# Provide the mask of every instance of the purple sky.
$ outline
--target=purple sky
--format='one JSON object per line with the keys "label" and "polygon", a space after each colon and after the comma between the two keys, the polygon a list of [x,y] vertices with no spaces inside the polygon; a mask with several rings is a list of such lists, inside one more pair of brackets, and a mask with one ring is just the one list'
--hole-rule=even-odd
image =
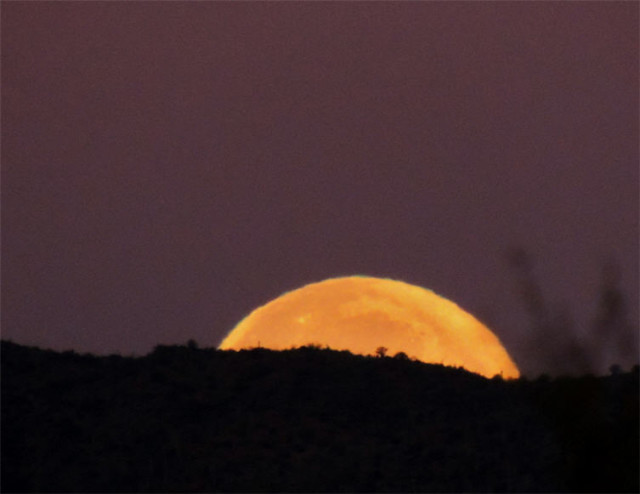
{"label": "purple sky", "polygon": [[[330,277],[353,274],[390,277],[428,287],[454,301],[490,325],[525,372],[547,371],[515,287],[515,276],[505,259],[506,249],[521,244],[535,257],[537,277],[549,302],[567,306],[582,341],[589,342],[603,260],[613,257],[619,265],[633,323],[638,320],[638,2],[238,2],[2,2],[2,337],[26,344],[96,353],[144,354],[157,345],[195,341],[213,347],[249,311],[286,291]],[[628,364],[635,360],[614,353],[600,359]]]}

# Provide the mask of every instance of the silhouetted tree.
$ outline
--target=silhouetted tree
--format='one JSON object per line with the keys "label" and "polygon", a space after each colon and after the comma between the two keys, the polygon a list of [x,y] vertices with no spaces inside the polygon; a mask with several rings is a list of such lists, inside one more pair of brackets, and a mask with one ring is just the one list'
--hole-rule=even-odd
{"label": "silhouetted tree", "polygon": [[608,361],[602,362],[605,366],[613,359],[632,360],[638,358],[637,327],[630,323],[628,316],[627,300],[620,287],[620,269],[614,261],[608,261],[602,267],[598,306],[593,322],[594,344],[599,352]]}
{"label": "silhouetted tree", "polygon": [[516,274],[519,294],[532,323],[531,346],[540,349],[543,359],[543,368],[554,373],[591,373],[598,369],[603,372],[614,360],[632,361],[637,358],[638,346],[638,328],[629,322],[626,297],[620,288],[620,270],[615,262],[609,261],[603,265],[597,308],[589,337],[585,339],[584,335],[578,336],[573,323],[566,310],[549,308],[534,274],[534,264],[530,255],[523,248],[513,248],[507,252],[508,261]]}
{"label": "silhouetted tree", "polygon": [[576,335],[574,325],[566,309],[562,307],[551,309],[543,296],[542,291],[534,273],[534,263],[532,258],[522,247],[513,248],[507,252],[507,258],[517,277],[518,291],[531,321],[530,345],[540,352],[542,363],[541,367],[547,371],[563,374],[568,373],[584,373],[591,372],[593,368],[593,363],[589,357],[587,348]]}

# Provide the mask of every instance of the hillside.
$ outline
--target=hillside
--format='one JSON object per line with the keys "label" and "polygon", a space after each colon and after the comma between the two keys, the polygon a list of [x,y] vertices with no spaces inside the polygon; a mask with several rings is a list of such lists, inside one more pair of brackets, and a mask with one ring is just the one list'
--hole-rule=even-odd
{"label": "hillside", "polygon": [[262,349],[237,352],[182,346],[160,346],[144,357],[97,356],[52,352],[2,341],[2,491],[81,492],[269,491],[337,491],[436,492],[485,491],[519,492],[548,491],[638,492],[638,370],[611,376],[507,381],[489,380],[462,370],[396,358],[366,357],[311,347],[279,352]]}

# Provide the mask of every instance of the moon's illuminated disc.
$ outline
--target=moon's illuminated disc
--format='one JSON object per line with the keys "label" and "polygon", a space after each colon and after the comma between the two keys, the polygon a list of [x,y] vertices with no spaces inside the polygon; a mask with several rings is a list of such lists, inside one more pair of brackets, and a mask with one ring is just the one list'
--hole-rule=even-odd
{"label": "moon's illuminated disc", "polygon": [[424,288],[394,280],[359,276],[330,279],[311,284],[284,294],[252,312],[231,331],[220,345],[220,349],[239,349],[259,347],[280,350],[312,344],[319,344],[337,350],[347,350],[355,354],[372,355],[380,347],[386,347],[390,356],[402,352],[424,362],[463,367],[468,370],[489,377],[499,374],[514,378],[519,376],[519,371],[498,339],[486,326],[452,302]]}

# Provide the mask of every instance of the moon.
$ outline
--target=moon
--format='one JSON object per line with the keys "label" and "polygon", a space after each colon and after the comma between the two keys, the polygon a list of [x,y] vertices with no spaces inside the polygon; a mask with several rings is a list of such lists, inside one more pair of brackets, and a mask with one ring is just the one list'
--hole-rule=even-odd
{"label": "moon", "polygon": [[424,288],[395,280],[363,276],[347,276],[313,283],[284,294],[250,313],[223,340],[218,348],[236,350],[259,347],[281,350],[313,344],[317,344],[337,350],[347,350],[354,354],[373,355],[379,347],[385,347],[389,356],[401,352],[423,362],[459,367],[486,377],[501,375],[506,378],[517,378],[521,373],[495,334],[474,317],[454,303]]}

